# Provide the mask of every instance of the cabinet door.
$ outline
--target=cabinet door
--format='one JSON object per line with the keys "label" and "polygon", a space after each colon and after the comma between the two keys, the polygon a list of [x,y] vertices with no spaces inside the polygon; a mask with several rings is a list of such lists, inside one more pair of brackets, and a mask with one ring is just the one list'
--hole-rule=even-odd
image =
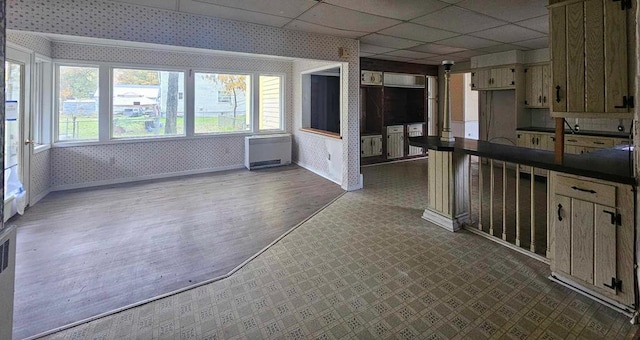
{"label": "cabinet door", "polygon": [[585,52],[584,45],[585,41],[584,36],[584,2],[578,2],[572,3],[566,6],[567,10],[566,26],[567,36],[566,54],[567,60],[567,83],[566,87],[567,105],[567,112],[585,112]]}
{"label": "cabinet door", "polygon": [[506,88],[515,86],[515,69],[509,68],[494,68],[496,69],[491,69],[490,73],[491,81],[490,87],[495,88]]}
{"label": "cabinet door", "polygon": [[548,108],[550,105],[551,86],[550,88],[551,77],[550,66],[548,65],[542,65],[541,68],[541,90],[540,90],[542,97],[542,106]]}
{"label": "cabinet door", "polygon": [[519,147],[528,147],[527,139],[529,138],[529,133],[519,132],[517,134],[517,138],[516,145]]}
{"label": "cabinet door", "polygon": [[371,136],[371,155],[374,156],[378,156],[382,155],[382,137],[381,135],[377,135],[375,136]]}
{"label": "cabinet door", "polygon": [[612,279],[617,280],[617,269],[616,252],[617,246],[616,241],[618,224],[611,218],[617,214],[616,208],[599,205],[595,205],[595,223],[594,252],[595,256],[594,271],[594,285],[604,290],[607,295],[617,295],[617,289],[611,288],[612,284]]}
{"label": "cabinet door", "polygon": [[627,11],[621,11],[619,2],[609,1],[604,1],[604,10],[605,14],[604,21],[604,50],[606,54],[604,58],[605,78],[605,109],[607,113],[612,112],[630,112],[630,109],[623,102],[623,98],[633,94],[629,93],[628,82],[628,66],[627,55],[628,51],[627,30]]}
{"label": "cabinet door", "polygon": [[529,66],[525,71],[525,87],[526,85],[525,94],[525,105],[529,107],[538,107],[539,103],[538,97],[540,81],[538,78],[539,71],[539,66]]}
{"label": "cabinet door", "polygon": [[557,112],[567,112],[567,92],[566,88],[567,84],[566,33],[566,6],[550,8],[550,41],[552,69],[552,78],[553,80],[551,84],[552,88],[552,111]]}
{"label": "cabinet door", "polygon": [[571,275],[585,282],[592,284],[594,283],[594,222],[594,203],[589,202],[577,199],[571,199]]}
{"label": "cabinet door", "polygon": [[404,140],[402,132],[398,133],[388,133],[387,138],[387,158],[390,159],[400,158],[404,156]]}
{"label": "cabinet door", "polygon": [[479,69],[472,72],[472,89],[479,90],[485,90],[490,88],[491,70],[489,69]]}
{"label": "cabinet door", "polygon": [[362,136],[361,139],[361,156],[364,157],[368,157],[372,155],[372,140],[370,136]]}
{"label": "cabinet door", "polygon": [[556,194],[554,197],[554,206],[550,207],[550,214],[552,214],[553,232],[554,239],[552,253],[553,251],[552,266],[552,270],[571,275],[571,218],[572,214],[571,207],[571,199],[568,197]]}

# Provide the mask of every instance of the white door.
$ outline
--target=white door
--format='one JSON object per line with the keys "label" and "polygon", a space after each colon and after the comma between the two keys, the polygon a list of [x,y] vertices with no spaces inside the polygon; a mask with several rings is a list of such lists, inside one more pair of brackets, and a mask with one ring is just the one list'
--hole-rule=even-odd
{"label": "white door", "polygon": [[31,105],[30,100],[30,76],[31,54],[7,47],[7,55],[5,65],[5,99],[6,97],[5,137],[4,202],[5,220],[14,215],[17,207],[15,200],[21,194],[25,195],[24,202],[28,202],[30,161],[32,149],[30,131],[30,123],[29,114]]}

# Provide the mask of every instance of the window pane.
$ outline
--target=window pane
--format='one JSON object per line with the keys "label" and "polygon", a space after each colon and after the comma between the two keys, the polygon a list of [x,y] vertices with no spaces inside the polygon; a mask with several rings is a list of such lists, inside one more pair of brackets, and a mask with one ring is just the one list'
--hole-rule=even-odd
{"label": "window pane", "polygon": [[98,118],[99,104],[98,81],[98,68],[92,67],[81,67],[59,66],[58,103],[58,140],[98,140]]}
{"label": "window pane", "polygon": [[261,76],[259,78],[259,130],[276,129],[281,129],[282,127],[281,120],[282,114],[281,91],[281,76]]}
{"label": "window pane", "polygon": [[251,99],[251,84],[249,75],[233,74],[199,73],[195,73],[195,133],[211,133],[234,132],[242,132],[251,130],[251,109],[250,105]]}
{"label": "window pane", "polygon": [[184,73],[152,70],[126,69],[113,69],[112,110],[112,134],[113,138],[148,137],[179,135],[184,135],[184,115],[185,109],[184,94]]}

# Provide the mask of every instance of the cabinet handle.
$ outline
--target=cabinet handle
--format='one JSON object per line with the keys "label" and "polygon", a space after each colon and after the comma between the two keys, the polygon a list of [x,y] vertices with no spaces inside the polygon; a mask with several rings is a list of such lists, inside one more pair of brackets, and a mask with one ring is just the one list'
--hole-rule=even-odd
{"label": "cabinet handle", "polygon": [[559,103],[560,103],[561,99],[560,98],[560,90],[561,88],[558,84],[556,87],[556,102]]}
{"label": "cabinet handle", "polygon": [[543,103],[546,103],[546,96],[543,96]]}
{"label": "cabinet handle", "polygon": [[531,144],[534,145],[535,143],[535,139],[533,136],[531,139]]}
{"label": "cabinet handle", "polygon": [[597,192],[591,189],[584,189],[576,186],[572,186],[571,189],[575,190],[589,193],[593,194],[597,193]]}
{"label": "cabinet handle", "polygon": [[539,145],[539,138],[536,138],[536,144]]}
{"label": "cabinet handle", "polygon": [[562,215],[561,217],[561,213],[563,206],[560,204],[558,204],[557,214],[559,222],[560,221],[564,220],[563,219]]}
{"label": "cabinet handle", "polygon": [[627,96],[623,96],[623,98],[622,105],[617,105],[613,107],[615,108],[626,108],[628,107]]}
{"label": "cabinet handle", "polygon": [[573,142],[579,142],[575,139],[569,139],[566,141]]}
{"label": "cabinet handle", "polygon": [[593,144],[602,145],[606,144],[604,142],[594,141]]}
{"label": "cabinet handle", "polygon": [[542,101],[542,96],[539,96],[539,103],[543,102]]}

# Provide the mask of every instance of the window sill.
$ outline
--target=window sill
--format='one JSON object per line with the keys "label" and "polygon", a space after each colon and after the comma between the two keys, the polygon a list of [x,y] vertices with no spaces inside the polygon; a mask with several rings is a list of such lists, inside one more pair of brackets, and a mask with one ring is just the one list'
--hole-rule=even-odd
{"label": "window sill", "polygon": [[342,139],[341,135],[339,134],[323,130],[316,129],[310,128],[300,128],[300,131],[306,132],[336,139]]}
{"label": "window sill", "polygon": [[51,144],[40,144],[42,145],[38,145],[33,148],[33,154],[37,154],[45,151],[51,149]]}

